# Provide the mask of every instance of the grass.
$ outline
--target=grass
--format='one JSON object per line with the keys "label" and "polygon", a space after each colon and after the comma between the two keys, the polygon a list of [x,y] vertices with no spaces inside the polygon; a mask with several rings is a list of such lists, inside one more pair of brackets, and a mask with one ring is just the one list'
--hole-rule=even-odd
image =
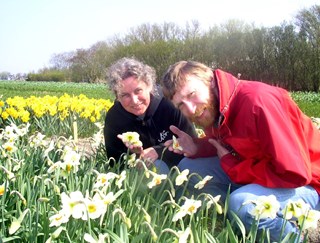
{"label": "grass", "polygon": [[98,99],[100,98],[113,100],[114,94],[108,89],[106,84],[99,84],[79,83],[57,82],[37,82],[15,81],[0,81],[0,93],[3,99],[15,96],[20,96],[24,98],[27,98],[31,96],[37,96],[42,97],[46,95],[55,96],[61,97],[65,92],[72,96],[73,95],[78,96],[76,95],[85,94],[89,98],[93,98]]}

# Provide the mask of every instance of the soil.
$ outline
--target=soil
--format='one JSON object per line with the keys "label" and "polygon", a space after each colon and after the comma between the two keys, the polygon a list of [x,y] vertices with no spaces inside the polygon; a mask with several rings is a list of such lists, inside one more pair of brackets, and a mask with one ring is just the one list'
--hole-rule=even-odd
{"label": "soil", "polygon": [[[309,230],[308,239],[307,243],[308,242],[315,243],[319,243],[320,241],[320,227],[316,228],[318,229],[313,229]],[[318,227],[320,224],[320,220],[318,223]]]}

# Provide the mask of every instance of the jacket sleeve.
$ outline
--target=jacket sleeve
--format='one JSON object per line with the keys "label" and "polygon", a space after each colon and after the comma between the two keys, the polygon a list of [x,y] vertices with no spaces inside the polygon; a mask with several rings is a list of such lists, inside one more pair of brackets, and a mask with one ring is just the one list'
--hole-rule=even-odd
{"label": "jacket sleeve", "polygon": [[193,139],[195,143],[196,144],[198,149],[196,154],[191,157],[192,158],[204,157],[208,157],[217,156],[217,151],[215,147],[211,144],[208,141],[209,138],[208,137],[205,137],[201,138],[195,138]]}
{"label": "jacket sleeve", "polygon": [[105,145],[107,156],[110,160],[111,157],[113,157],[117,163],[119,159],[124,152],[125,154],[126,149],[125,145],[122,142],[117,136],[117,135],[123,133],[115,126],[114,121],[107,115],[105,120],[104,135]]}
{"label": "jacket sleeve", "polygon": [[[194,139],[197,135],[195,128],[192,122],[189,121],[179,110],[175,108],[171,102],[164,98],[159,109],[161,109],[161,118],[157,117],[161,122],[157,121],[164,126],[160,130],[164,129],[170,133],[162,143],[172,138],[173,133],[172,133],[169,128],[171,124],[177,127],[181,130],[193,137]],[[162,144],[157,144],[159,145],[153,146],[157,152],[159,157],[163,159],[169,166],[177,165],[183,157],[183,156],[175,153],[166,149]]]}
{"label": "jacket sleeve", "polygon": [[253,121],[250,127],[257,136],[260,148],[260,155],[255,157],[242,159],[240,162],[238,158],[228,154],[221,158],[222,166],[228,174],[235,182],[244,184],[255,183],[268,187],[293,188],[303,186],[309,184],[312,178],[310,158],[308,148],[308,140],[305,136],[301,116],[304,116],[297,106],[291,99],[287,93],[283,91],[280,95],[268,93],[262,98],[260,97],[256,103],[252,106],[251,115],[247,118]]}

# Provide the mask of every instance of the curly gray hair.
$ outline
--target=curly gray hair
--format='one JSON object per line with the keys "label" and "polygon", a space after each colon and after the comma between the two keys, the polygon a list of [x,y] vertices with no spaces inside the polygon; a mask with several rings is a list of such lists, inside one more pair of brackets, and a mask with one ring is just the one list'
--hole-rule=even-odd
{"label": "curly gray hair", "polygon": [[137,78],[138,80],[146,83],[151,89],[151,93],[158,94],[155,88],[156,78],[156,73],[155,69],[139,61],[134,58],[129,58],[125,57],[120,59],[110,66],[108,69],[106,78],[108,83],[109,88],[117,95],[117,93],[122,86],[122,82],[121,81],[132,76]]}

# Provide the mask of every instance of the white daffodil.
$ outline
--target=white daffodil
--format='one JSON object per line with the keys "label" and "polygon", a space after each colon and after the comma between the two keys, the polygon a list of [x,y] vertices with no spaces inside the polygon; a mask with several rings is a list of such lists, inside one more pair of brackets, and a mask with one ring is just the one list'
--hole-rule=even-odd
{"label": "white daffodil", "polygon": [[136,132],[126,132],[121,134],[123,143],[131,145],[140,146],[142,147],[142,142],[141,142],[139,137],[141,136]]}
{"label": "white daffodil", "polygon": [[49,152],[53,150],[55,148],[55,144],[53,140],[52,140],[47,148],[44,152],[43,154],[43,158],[49,157],[48,156]]}
{"label": "white daffodil", "polygon": [[119,189],[122,187],[123,182],[126,178],[126,172],[127,171],[123,170],[117,179],[115,184],[117,185]]}
{"label": "white daffodil", "polygon": [[153,187],[161,184],[162,180],[165,180],[167,177],[167,175],[163,174],[158,174],[154,172],[150,171],[150,172],[153,177],[152,181],[147,184],[147,185],[150,189],[153,188]]}
{"label": "white daffodil", "polygon": [[290,219],[294,218],[298,218],[302,215],[303,215],[310,209],[310,205],[306,204],[302,199],[297,200],[299,201],[294,202],[290,200],[282,211],[283,215],[284,213],[284,218],[289,220]]}
{"label": "white daffodil", "polygon": [[28,132],[29,128],[31,124],[29,123],[25,124],[23,124],[20,126],[19,127],[15,126],[15,128],[14,128],[17,134],[17,135],[21,137],[26,135]]}
{"label": "white daffodil", "polygon": [[97,240],[90,235],[91,234],[85,233],[84,236],[84,240],[90,243],[105,243],[105,238],[109,235],[107,234],[99,234],[98,239],[99,240]]}
{"label": "white daffodil", "polygon": [[130,166],[128,167],[134,168],[136,166],[137,162],[136,156],[137,157],[135,153],[131,153],[133,154],[126,155],[124,156],[124,160],[128,162],[126,163]]}
{"label": "white daffodil", "polygon": [[178,150],[182,151],[183,149],[181,145],[179,143],[177,138],[173,135],[172,137],[173,143],[172,145],[174,150]]}
{"label": "white daffodil", "polygon": [[221,197],[221,195],[218,195],[214,197],[211,195],[209,194],[205,196],[208,198],[207,205],[207,209],[208,209],[214,204],[216,208],[216,210],[218,214],[222,214],[223,210],[220,204],[218,203]]}
{"label": "white daffodil", "polygon": [[66,150],[63,156],[62,155],[62,160],[65,162],[76,165],[80,165],[80,161],[81,155],[77,152],[74,150],[69,149],[71,150]]}
{"label": "white daffodil", "polygon": [[29,140],[30,146],[35,148],[40,147],[47,147],[47,143],[44,139],[45,137],[46,136],[39,132],[37,132],[37,134],[30,137]]}
{"label": "white daffodil", "polygon": [[6,126],[4,130],[3,135],[4,139],[6,139],[8,141],[14,142],[16,139],[17,141],[18,135],[15,131],[14,127],[15,126],[13,123],[14,126]]}
{"label": "white daffodil", "polygon": [[298,224],[301,228],[301,230],[306,230],[304,229],[312,228],[317,229],[317,224],[320,218],[320,212],[316,210],[308,210],[305,215],[300,216],[298,219]]}
{"label": "white daffodil", "polygon": [[186,243],[189,241],[187,241],[189,237],[190,233],[191,235],[191,231],[190,227],[188,227],[183,231],[179,231],[177,232],[179,236],[179,243]]}
{"label": "white daffodil", "polygon": [[30,213],[30,209],[26,209],[19,217],[18,219],[14,219],[11,224],[9,228],[9,234],[11,235],[15,233],[21,226],[21,224],[25,216],[29,211]]}
{"label": "white daffodil", "polygon": [[61,161],[57,161],[57,162],[51,165],[48,169],[48,173],[51,173],[55,171],[56,169],[61,168],[62,161],[61,163]]}
{"label": "white daffodil", "polygon": [[119,190],[114,194],[112,191],[107,193],[106,195],[101,192],[102,191],[97,191],[97,193],[93,196],[93,200],[100,200],[102,201],[103,211],[105,212],[107,210],[108,206],[112,204],[124,191],[122,188],[121,190]]}
{"label": "white daffodil", "polygon": [[53,227],[53,226],[57,227],[64,223],[67,223],[69,220],[69,214],[68,214],[64,211],[60,210],[57,214],[53,215],[49,218],[50,222],[50,223],[49,227]]}
{"label": "white daffodil", "polygon": [[207,183],[207,182],[213,178],[213,176],[208,176],[208,175],[206,176],[194,186],[195,189],[199,189],[199,190],[203,188]]}
{"label": "white daffodil", "polygon": [[73,150],[67,150],[62,158],[63,160],[63,161],[60,166],[64,171],[65,172],[68,174],[72,172],[75,173],[77,172],[79,168],[81,155],[75,151]]}
{"label": "white daffodil", "polygon": [[6,158],[9,154],[15,153],[13,152],[17,151],[18,148],[15,146],[14,142],[7,142],[3,144],[2,147]]}
{"label": "white daffodil", "polygon": [[80,219],[86,211],[86,208],[84,204],[84,198],[81,192],[79,191],[74,191],[76,192],[71,192],[69,197],[65,192],[64,192],[61,193],[62,209],[65,213],[67,213],[76,219]]}
{"label": "white daffodil", "polygon": [[183,218],[186,214],[191,215],[195,213],[199,207],[201,207],[202,202],[199,200],[189,199],[187,197],[184,204],[173,217],[172,221],[176,221]]}
{"label": "white daffodil", "polygon": [[280,208],[280,203],[279,203],[274,195],[271,195],[267,196],[261,196],[256,199],[258,200],[250,201],[255,204],[255,206],[251,212],[252,215],[257,219],[269,218],[273,219],[277,216],[276,215]]}
{"label": "white daffodil", "polygon": [[118,174],[111,172],[106,173],[108,174],[102,173],[98,173],[97,179],[95,184],[94,187],[95,188],[108,187],[110,184],[110,180],[112,180],[119,177],[119,175],[116,175]]}
{"label": "white daffodil", "polygon": [[189,175],[189,169],[186,169],[184,170],[177,176],[175,180],[175,184],[178,186],[182,185],[184,182],[188,180],[187,176]]}
{"label": "white daffodil", "polygon": [[84,199],[84,203],[86,207],[86,213],[83,214],[82,218],[83,220],[87,220],[89,216],[90,219],[96,219],[98,218],[105,212],[103,202],[102,200],[96,197],[97,198],[92,199],[86,198]]}

